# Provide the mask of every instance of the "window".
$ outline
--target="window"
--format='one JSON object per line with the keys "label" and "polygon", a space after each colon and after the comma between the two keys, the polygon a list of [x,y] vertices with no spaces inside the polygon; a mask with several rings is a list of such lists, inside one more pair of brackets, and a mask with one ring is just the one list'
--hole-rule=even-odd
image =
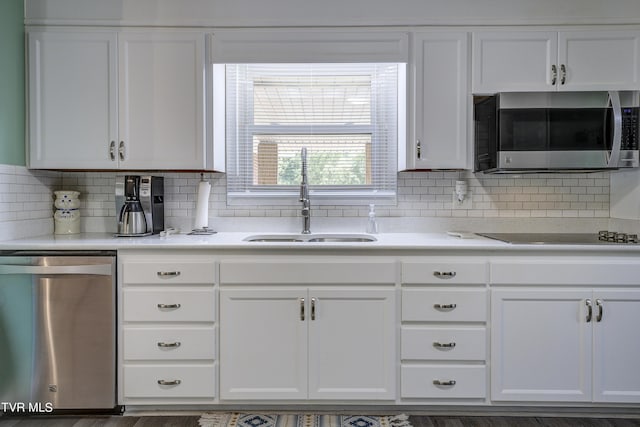
{"label": "window", "polygon": [[404,64],[384,63],[373,64],[360,63],[356,64],[237,64],[225,66],[227,181],[228,203],[254,203],[261,198],[266,203],[296,203],[301,175],[301,147],[307,147],[308,175],[311,193],[315,203],[346,204],[395,202],[397,167],[398,121],[399,94],[404,93],[399,88],[400,74]]}

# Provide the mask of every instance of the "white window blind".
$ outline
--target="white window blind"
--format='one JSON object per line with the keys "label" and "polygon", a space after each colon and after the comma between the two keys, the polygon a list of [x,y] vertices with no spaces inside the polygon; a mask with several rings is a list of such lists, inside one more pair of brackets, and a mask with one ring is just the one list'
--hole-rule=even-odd
{"label": "white window blind", "polygon": [[397,170],[399,65],[389,63],[359,64],[242,64],[226,65],[226,108],[227,185],[228,203],[259,203],[261,198],[266,203],[296,203],[301,177],[301,147],[307,147],[308,178],[314,203],[345,204],[395,202]]}

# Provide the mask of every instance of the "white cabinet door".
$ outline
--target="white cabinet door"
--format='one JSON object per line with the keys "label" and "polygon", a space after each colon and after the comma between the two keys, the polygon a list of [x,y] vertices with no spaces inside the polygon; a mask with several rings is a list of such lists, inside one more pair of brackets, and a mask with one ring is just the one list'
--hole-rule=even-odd
{"label": "white cabinet door", "polygon": [[492,289],[491,378],[491,398],[495,401],[520,401],[575,402],[592,400],[591,370],[592,364],[592,329],[587,320],[588,309],[585,302],[592,297],[591,290],[577,289],[529,288],[525,289]]}
{"label": "white cabinet door", "polygon": [[593,290],[594,312],[593,324],[594,334],[594,376],[593,380],[594,392],[594,400],[600,402],[623,402],[636,403],[640,402],[640,340],[636,329],[640,323],[640,290],[610,290],[604,288]]}
{"label": "white cabinet door", "polygon": [[[28,59],[29,63],[28,104],[28,160],[30,168],[91,169],[108,169],[117,167],[116,145],[117,135],[117,94],[116,33],[107,31],[69,30],[48,30],[43,31],[33,30],[28,32]],[[114,151],[110,153],[111,146]]]}
{"label": "white cabinet door", "polygon": [[407,169],[451,169],[467,167],[467,110],[468,36],[467,32],[453,33],[433,32],[433,33],[415,33],[413,56],[416,67],[411,71],[416,74],[413,80],[416,89],[410,92],[410,101],[414,107],[411,116],[415,135],[410,135],[407,148]]}
{"label": "white cabinet door", "polygon": [[557,66],[558,36],[556,31],[525,31],[521,32],[505,31],[478,31],[473,34],[472,63],[472,86],[474,94],[491,94],[503,91],[556,91],[556,83],[553,79],[553,66],[557,75]]}
{"label": "white cabinet door", "polygon": [[353,290],[325,289],[321,290],[310,288],[309,293],[310,302],[309,335],[309,399],[357,399],[370,400],[395,398],[395,313],[394,290]]}
{"label": "white cabinet door", "polygon": [[558,37],[559,43],[558,57],[559,77],[559,90],[628,90],[640,88],[640,31],[576,31],[574,32],[560,32]]}
{"label": "white cabinet door", "polygon": [[521,32],[501,31],[479,31],[473,34],[472,86],[474,94],[483,94],[501,92],[538,91],[618,90],[635,90],[640,88],[640,31],[595,31],[525,31]]}
{"label": "white cabinet door", "polygon": [[304,288],[296,288],[284,290],[263,287],[247,289],[221,289],[220,294],[220,393],[222,400],[301,399],[307,399],[307,329],[308,303],[305,299],[308,291]]}
{"label": "white cabinet door", "polygon": [[205,151],[204,110],[205,97],[204,86],[204,34],[199,32],[177,31],[151,31],[124,31],[119,34],[119,101],[120,135],[119,142],[123,150],[120,167],[130,169],[205,169]]}

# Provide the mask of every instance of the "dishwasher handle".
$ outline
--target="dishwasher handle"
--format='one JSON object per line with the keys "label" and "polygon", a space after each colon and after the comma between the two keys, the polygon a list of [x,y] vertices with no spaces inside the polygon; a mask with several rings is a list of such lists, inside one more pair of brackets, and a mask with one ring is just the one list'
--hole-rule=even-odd
{"label": "dishwasher handle", "polygon": [[21,265],[5,264],[0,266],[0,275],[11,275],[18,274],[41,275],[92,275],[109,276],[113,274],[112,268],[111,264],[70,265],[68,266],[41,266]]}

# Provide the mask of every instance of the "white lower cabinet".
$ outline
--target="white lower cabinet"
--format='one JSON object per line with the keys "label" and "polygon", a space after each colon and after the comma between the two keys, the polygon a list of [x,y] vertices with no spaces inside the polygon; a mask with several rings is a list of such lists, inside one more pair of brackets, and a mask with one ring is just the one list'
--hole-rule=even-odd
{"label": "white lower cabinet", "polygon": [[435,399],[442,401],[459,402],[461,398],[467,401],[483,402],[487,394],[487,335],[486,331],[487,311],[486,262],[449,258],[438,261],[433,259],[411,260],[402,263],[401,388],[401,398],[413,401],[417,399]]}
{"label": "white lower cabinet", "polygon": [[391,400],[395,398],[395,301],[393,289],[347,288],[322,288],[261,286],[241,289],[223,288],[220,292],[220,322],[221,326],[220,347],[220,394],[222,400]]}
{"label": "white lower cabinet", "polygon": [[583,302],[592,295],[585,290],[559,289],[492,289],[492,323],[493,327],[491,347],[492,360],[491,396],[493,401],[591,401],[592,336],[590,326],[586,321],[587,310]]}
{"label": "white lower cabinet", "polygon": [[[640,268],[640,264],[633,262],[576,262],[573,271],[569,271],[572,262],[555,259],[547,263],[498,264],[492,267],[492,276],[502,285],[492,289],[491,306],[492,331],[491,338],[491,400],[498,402],[583,402],[640,403],[640,343],[633,325],[640,325],[640,288],[616,285],[616,271],[625,271],[619,282],[626,284],[640,280],[639,271],[632,275],[626,274]],[[519,271],[512,281],[538,282],[528,286],[505,286],[508,279],[505,271]],[[592,283],[609,270],[609,283],[602,281],[602,287],[579,287],[580,283]],[[557,268],[560,285],[550,286],[546,282],[552,270]]]}
{"label": "white lower cabinet", "polygon": [[120,318],[118,400],[121,405],[314,404],[507,406],[562,405],[610,407],[640,403],[640,342],[636,329],[640,323],[640,262],[632,256],[559,255],[553,256],[360,256],[300,254],[251,256],[218,254],[219,268],[213,258],[191,251],[181,255],[134,250],[119,253]]}
{"label": "white lower cabinet", "polygon": [[598,402],[629,402],[636,403],[640,402],[640,334],[636,328],[640,325],[640,289],[598,289],[592,292],[596,306],[595,322],[593,326],[594,357],[593,382],[593,389],[594,400]]}
{"label": "white lower cabinet", "polygon": [[155,254],[151,256],[120,256],[122,308],[121,313],[122,325],[120,343],[120,370],[119,403],[127,405],[144,404],[196,404],[211,403],[215,401],[217,382],[216,319],[215,262],[206,256],[169,256]]}

